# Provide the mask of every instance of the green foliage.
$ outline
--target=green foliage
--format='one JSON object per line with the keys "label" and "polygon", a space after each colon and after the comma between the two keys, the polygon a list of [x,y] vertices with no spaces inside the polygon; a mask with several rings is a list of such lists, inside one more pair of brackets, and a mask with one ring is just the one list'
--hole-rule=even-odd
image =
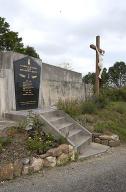
{"label": "green foliage", "polygon": [[125,106],[124,102],[115,102],[111,103],[111,104],[109,108],[110,110],[115,111],[121,114],[126,114],[126,104]]}
{"label": "green foliage", "polygon": [[95,103],[92,101],[87,101],[83,102],[81,107],[82,113],[83,114],[91,114],[96,113],[97,108]]}
{"label": "green foliage", "polygon": [[93,84],[94,86],[95,82],[95,73],[91,73],[89,72],[88,74],[83,77],[83,82],[87,84]]}
{"label": "green foliage", "polygon": [[13,51],[21,53],[26,54],[33,57],[39,58],[39,56],[36,52],[36,50],[32,47],[27,46],[26,49],[23,44],[22,39],[23,38],[19,37],[18,32],[11,31],[10,29],[10,25],[6,22],[5,18],[0,17],[0,51]]}
{"label": "green foliage", "polygon": [[44,136],[38,135],[36,134],[34,138],[29,137],[26,143],[27,149],[31,151],[33,151],[39,153],[46,153],[46,151],[52,147],[53,147],[54,143],[54,141],[55,141],[53,136],[49,134],[42,135]]}
{"label": "green foliage", "polygon": [[24,53],[27,55],[37,58],[39,58],[39,56],[34,48],[34,47],[27,46],[24,50]]}
{"label": "green foliage", "polygon": [[60,136],[57,141],[59,145],[63,144],[67,144],[68,142],[66,138],[62,136]]}
{"label": "green foliage", "polygon": [[123,88],[110,88],[102,90],[102,94],[104,98],[106,98],[110,101],[126,101],[126,87],[121,87]]}
{"label": "green foliage", "polygon": [[73,99],[69,100],[69,99],[64,100],[60,99],[57,104],[58,109],[59,109],[63,110],[71,116],[73,117],[78,115],[81,114],[81,109],[80,104],[81,104],[79,100],[73,100],[75,99],[71,100]]}
{"label": "green foliage", "polygon": [[110,85],[111,83],[114,87],[118,87],[118,88],[122,87],[126,85],[126,65],[125,63],[121,61],[122,62],[116,62],[113,66],[109,68],[108,75],[109,75],[109,79]]}
{"label": "green foliage", "polygon": [[[100,88],[110,87],[113,88],[111,87],[120,88],[126,86],[126,66],[125,62],[121,61],[122,62],[116,62],[113,66],[108,69],[108,73],[106,68],[103,69],[102,78],[100,81]],[[95,85],[95,73],[89,73],[83,77],[83,81],[87,84],[90,84]]]}
{"label": "green foliage", "polygon": [[109,101],[109,99],[105,96],[101,94],[100,96],[96,97],[94,97],[92,102],[94,102],[95,103],[97,108],[100,109],[104,108],[108,105]]}
{"label": "green foliage", "polygon": [[94,130],[96,132],[100,133],[104,133],[106,130],[111,128],[111,130],[113,126],[113,122],[111,121],[107,121],[109,122],[100,122],[96,123]]}
{"label": "green foliage", "polygon": [[0,143],[1,147],[4,147],[8,145],[12,142],[12,138],[8,137],[0,137]]}

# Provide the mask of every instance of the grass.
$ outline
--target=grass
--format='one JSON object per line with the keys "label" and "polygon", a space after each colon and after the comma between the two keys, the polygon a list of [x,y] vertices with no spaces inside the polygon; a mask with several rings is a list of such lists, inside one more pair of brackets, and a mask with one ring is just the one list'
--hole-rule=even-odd
{"label": "grass", "polygon": [[97,98],[94,97],[94,98],[88,101],[63,101],[63,102],[60,100],[58,107],[66,112],[82,125],[92,132],[98,132],[108,134],[114,133],[119,135],[121,140],[126,142],[126,97],[125,92],[126,94],[126,88],[122,88],[124,89],[119,89],[115,90],[113,89],[109,91],[104,93],[104,94]]}

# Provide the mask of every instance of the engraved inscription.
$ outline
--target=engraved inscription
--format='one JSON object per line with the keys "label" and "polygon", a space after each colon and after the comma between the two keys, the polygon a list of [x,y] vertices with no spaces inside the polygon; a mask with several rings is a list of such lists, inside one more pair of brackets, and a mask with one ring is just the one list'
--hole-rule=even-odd
{"label": "engraved inscription", "polygon": [[31,109],[38,108],[39,91],[40,81],[40,75],[41,67],[32,59],[28,57],[25,57],[25,58],[18,60],[14,62],[14,68],[15,86],[16,106],[16,109],[19,110]]}

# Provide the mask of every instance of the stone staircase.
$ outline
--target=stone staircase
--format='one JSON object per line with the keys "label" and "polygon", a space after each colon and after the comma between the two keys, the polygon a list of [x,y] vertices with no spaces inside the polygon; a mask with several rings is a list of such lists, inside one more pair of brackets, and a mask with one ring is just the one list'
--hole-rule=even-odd
{"label": "stone staircase", "polygon": [[[87,129],[82,126],[67,114],[64,112],[60,110],[54,109],[41,110],[37,109],[38,110],[33,110],[32,109],[33,113],[39,114],[40,117],[45,124],[44,128],[46,132],[49,132],[56,136],[57,138],[62,136],[66,138],[69,143],[73,146],[74,146],[75,151],[79,154],[80,159],[86,158],[97,154],[105,152],[109,147],[100,144],[92,143],[92,135]],[[16,122],[25,118],[27,117],[28,111],[24,110],[26,111],[14,111],[5,114],[5,118],[14,122],[15,121]]]}
{"label": "stone staircase", "polygon": [[74,146],[75,150],[79,153],[82,153],[85,147],[91,143],[92,139],[92,134],[90,132],[75,121],[68,115],[62,111],[60,110],[55,110],[53,111],[45,112],[40,114],[40,115],[44,122],[46,122],[49,126],[53,128],[53,131],[55,131],[66,138],[70,144]]}

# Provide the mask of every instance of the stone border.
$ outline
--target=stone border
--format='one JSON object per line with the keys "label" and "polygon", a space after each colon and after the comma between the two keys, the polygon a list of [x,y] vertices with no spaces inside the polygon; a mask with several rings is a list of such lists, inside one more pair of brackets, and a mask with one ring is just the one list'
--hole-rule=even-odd
{"label": "stone border", "polygon": [[112,147],[115,147],[120,145],[120,141],[119,136],[114,134],[112,135],[104,135],[100,133],[93,133],[92,136],[92,140],[93,142],[105,145]]}
{"label": "stone border", "polygon": [[22,175],[27,175],[32,173],[37,172],[43,169],[45,168],[43,167],[50,167],[52,168],[56,166],[61,166],[66,164],[71,161],[75,161],[75,152],[73,146],[65,144],[63,144],[59,146],[59,147],[48,150],[46,154],[40,155],[39,155],[36,157],[20,159],[17,159],[14,163],[10,163],[5,165],[0,166],[0,181],[10,180],[16,177],[18,177]]}

